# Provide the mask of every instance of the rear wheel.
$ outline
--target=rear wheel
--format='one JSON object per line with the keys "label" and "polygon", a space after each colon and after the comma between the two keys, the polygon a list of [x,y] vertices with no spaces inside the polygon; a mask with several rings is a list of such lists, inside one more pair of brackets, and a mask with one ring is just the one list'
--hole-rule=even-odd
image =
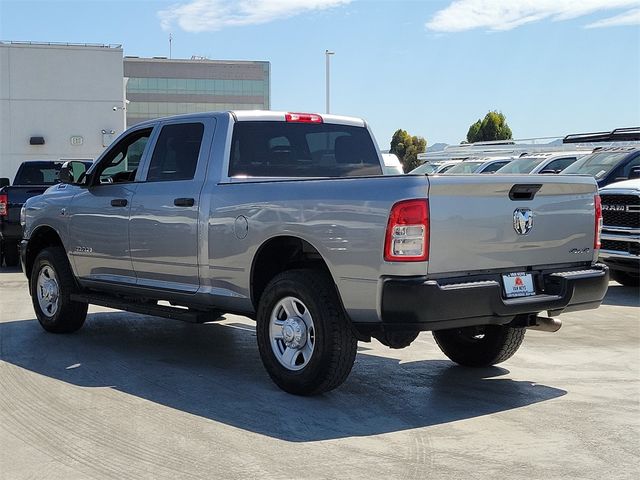
{"label": "rear wheel", "polygon": [[75,282],[64,250],[60,247],[50,247],[41,251],[36,258],[31,273],[30,281],[32,301],[38,321],[45,330],[52,333],[71,333],[81,328],[84,323],[87,314],[88,304],[83,302],[72,301],[70,297],[76,289]]}
{"label": "rear wheel", "polygon": [[341,306],[334,285],[327,274],[315,270],[290,270],[277,275],[267,286],[260,300],[257,317],[257,341],[263,363],[272,380],[281,388],[290,393],[300,395],[315,395],[332,390],[344,382],[350,372],[355,359],[357,342]]}
{"label": "rear wheel", "polygon": [[617,282],[624,286],[632,286],[636,287],[640,285],[640,273],[635,273],[617,270],[610,270],[610,277]]}
{"label": "rear wheel", "polygon": [[451,360],[461,365],[475,367],[484,367],[494,365],[502,362],[513,356],[522,343],[526,329],[499,325],[485,325],[487,326],[469,327],[437,331],[433,332],[434,339],[441,350]]}

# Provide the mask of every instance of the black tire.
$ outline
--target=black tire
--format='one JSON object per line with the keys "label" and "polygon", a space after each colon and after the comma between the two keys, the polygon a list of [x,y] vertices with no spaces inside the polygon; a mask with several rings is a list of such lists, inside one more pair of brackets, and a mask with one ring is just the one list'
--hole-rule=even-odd
{"label": "black tire", "polygon": [[[75,332],[83,326],[87,315],[88,303],[72,301],[70,297],[76,290],[76,286],[72,272],[63,247],[49,247],[41,251],[35,259],[31,273],[30,280],[32,303],[39,322],[43,329],[52,333],[68,333]],[[55,309],[43,308],[39,299],[39,289],[42,289],[40,296],[47,286],[38,285],[38,279],[42,271],[45,280],[53,278],[58,292],[57,301],[50,301],[56,305]],[[48,303],[47,298],[42,301]]]}
{"label": "black tire", "polygon": [[14,243],[8,243],[4,245],[3,253],[4,255],[4,260],[7,267],[14,267],[18,266],[19,262],[19,254],[18,245]]}
{"label": "black tire", "polygon": [[485,367],[497,364],[505,361],[515,354],[523,341],[526,329],[495,325],[488,325],[479,327],[468,327],[456,329],[442,330],[433,332],[434,339],[441,350],[451,360],[461,365],[473,367]]}
{"label": "black tire", "polygon": [[[357,342],[342,308],[333,283],[328,275],[318,270],[299,269],[283,272],[272,279],[260,299],[257,317],[257,341],[262,361],[270,377],[281,389],[292,394],[309,396],[327,392],[341,385],[349,375],[356,356]],[[276,355],[277,347],[273,346],[270,330],[271,315],[278,315],[277,307],[288,298],[296,298],[312,319],[313,329],[305,330],[306,344],[314,347],[306,360],[300,351],[293,363],[303,359],[297,371],[284,366]],[[296,320],[302,316],[287,316]]]}
{"label": "black tire", "polygon": [[640,273],[636,273],[636,274],[629,272],[617,270],[610,270],[610,278],[624,286],[636,287],[640,285]]}

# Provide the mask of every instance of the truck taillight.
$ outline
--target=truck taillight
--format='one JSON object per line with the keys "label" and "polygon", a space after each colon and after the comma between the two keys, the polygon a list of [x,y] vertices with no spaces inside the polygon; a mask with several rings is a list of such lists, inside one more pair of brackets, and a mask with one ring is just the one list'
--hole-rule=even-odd
{"label": "truck taillight", "polygon": [[603,224],[602,208],[601,203],[601,199],[599,195],[595,195],[594,199],[595,209],[595,226],[594,245],[594,249],[598,249],[601,248],[601,232]]}
{"label": "truck taillight", "polygon": [[8,212],[8,197],[6,194],[2,194],[1,196],[0,194],[0,216],[7,216]]}
{"label": "truck taillight", "polygon": [[392,208],[390,214],[386,232],[384,255],[385,261],[428,261],[429,245],[429,214],[428,199],[417,199],[398,202]]}
{"label": "truck taillight", "polygon": [[323,119],[320,115],[316,114],[306,113],[285,113],[285,119],[287,122],[308,123],[323,123]]}

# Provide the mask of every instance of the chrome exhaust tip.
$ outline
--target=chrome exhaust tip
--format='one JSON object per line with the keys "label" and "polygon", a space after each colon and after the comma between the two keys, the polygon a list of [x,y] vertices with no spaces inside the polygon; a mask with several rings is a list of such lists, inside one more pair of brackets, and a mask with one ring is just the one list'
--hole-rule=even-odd
{"label": "chrome exhaust tip", "polygon": [[549,332],[556,332],[560,329],[562,325],[562,321],[556,318],[553,318],[537,316],[535,318],[535,324],[527,327],[528,329]]}

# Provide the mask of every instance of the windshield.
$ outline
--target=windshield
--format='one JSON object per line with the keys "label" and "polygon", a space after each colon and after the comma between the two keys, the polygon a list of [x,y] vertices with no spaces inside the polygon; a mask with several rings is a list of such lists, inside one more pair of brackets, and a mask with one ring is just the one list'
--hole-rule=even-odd
{"label": "windshield", "polygon": [[455,165],[446,171],[446,174],[468,174],[473,173],[485,162],[481,161],[466,161]]}
{"label": "windshield", "polygon": [[534,168],[547,159],[543,157],[543,158],[536,157],[532,158],[522,157],[517,159],[516,159],[496,171],[497,174],[527,174],[531,172]]}
{"label": "windshield", "polygon": [[433,173],[441,166],[438,164],[424,163],[413,170],[409,173],[416,174],[428,174]]}
{"label": "windshield", "polygon": [[628,151],[623,152],[598,152],[584,157],[571,165],[562,171],[562,174],[589,174],[598,179],[603,177],[613,170],[625,157],[629,155]]}

